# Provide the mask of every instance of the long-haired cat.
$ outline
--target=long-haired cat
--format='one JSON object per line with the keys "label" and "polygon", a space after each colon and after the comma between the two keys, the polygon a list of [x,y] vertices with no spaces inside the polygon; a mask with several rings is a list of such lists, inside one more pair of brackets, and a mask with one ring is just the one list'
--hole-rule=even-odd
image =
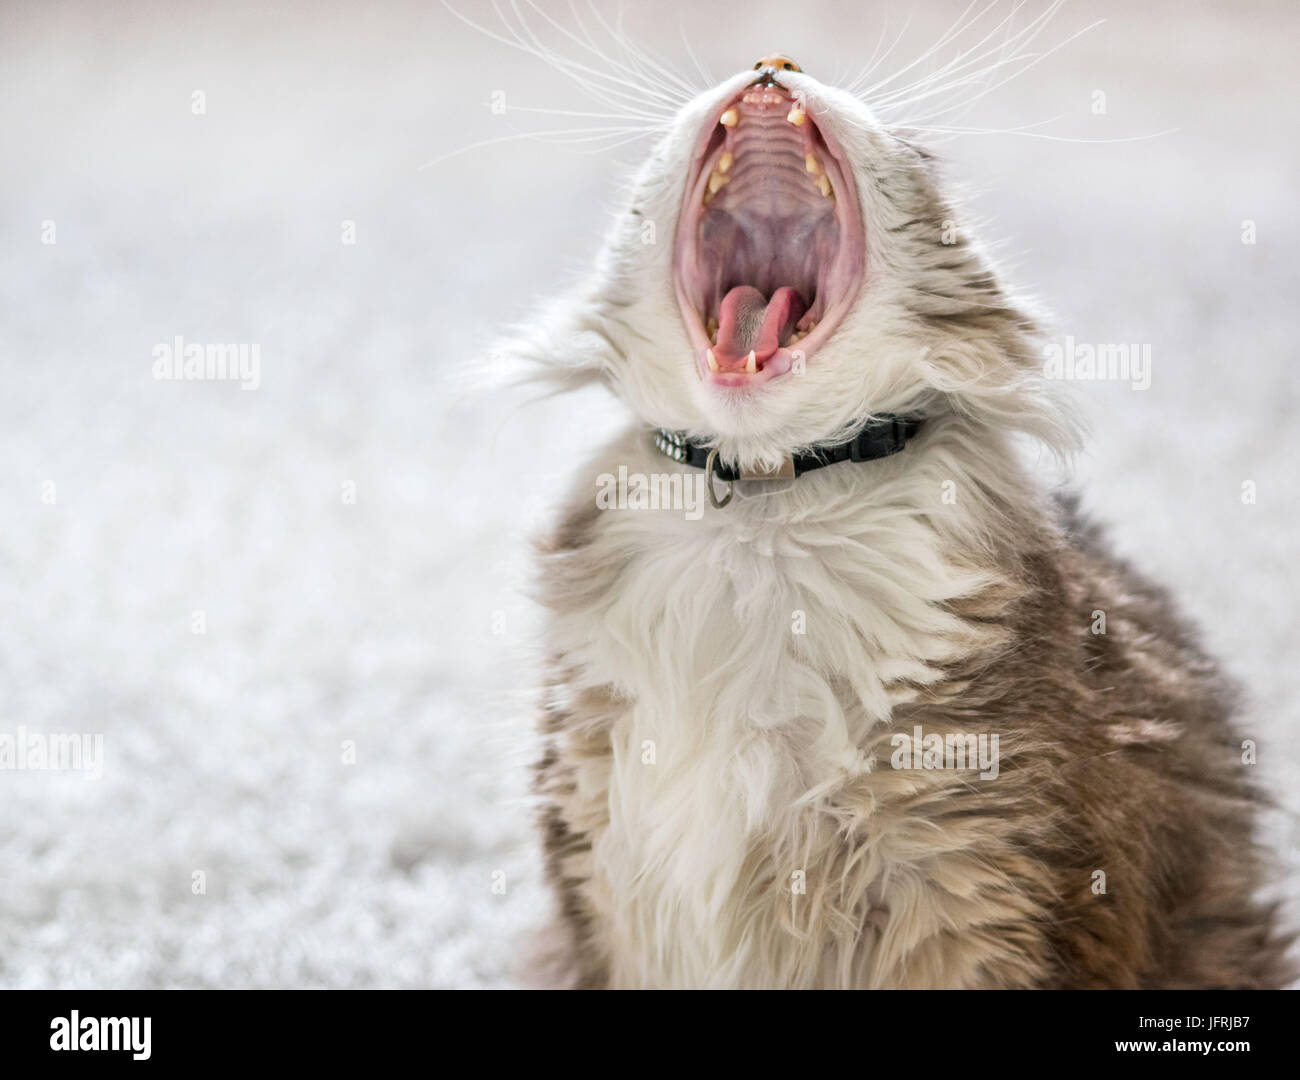
{"label": "long-haired cat", "polygon": [[539,590],[549,613],[542,758],[537,771],[548,871],[558,898],[565,984],[578,987],[819,988],[1273,987],[1287,978],[1272,909],[1256,900],[1262,865],[1251,832],[1257,802],[1230,715],[1234,696],[1161,590],[1115,559],[1069,503],[1041,491],[1016,444],[1032,440],[1067,458],[1079,436],[1045,371],[1037,323],[962,229],[926,150],[878,121],[863,102],[773,55],[688,102],[642,167],[593,273],[513,348],[562,386],[601,380],[629,406],[637,422],[578,469],[569,502],[542,548]]}

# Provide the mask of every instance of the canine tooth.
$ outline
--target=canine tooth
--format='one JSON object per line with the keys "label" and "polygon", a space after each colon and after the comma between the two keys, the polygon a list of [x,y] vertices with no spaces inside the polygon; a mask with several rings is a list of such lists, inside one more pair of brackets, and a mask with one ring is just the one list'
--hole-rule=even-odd
{"label": "canine tooth", "polygon": [[708,349],[706,355],[708,365],[711,371],[716,372],[720,369],[714,353],[712,349]]}
{"label": "canine tooth", "polygon": [[805,117],[805,113],[796,105],[790,109],[786,119],[790,123],[796,126],[800,126],[804,123]]}
{"label": "canine tooth", "polygon": [[737,110],[733,108],[729,108],[720,116],[720,121],[724,126],[733,127],[737,125],[739,118]]}
{"label": "canine tooth", "polygon": [[822,170],[821,162],[815,153],[808,153],[805,157],[805,161],[806,171],[813,174],[820,174]]}
{"label": "canine tooth", "polygon": [[748,356],[746,366],[746,372],[749,374],[755,374],[757,370],[756,352],[752,349]]}
{"label": "canine tooth", "polygon": [[726,174],[732,165],[734,159],[731,151],[724,151],[717,164],[717,172]]}
{"label": "canine tooth", "polygon": [[730,182],[730,177],[718,172],[712,173],[708,182],[708,191],[710,195],[715,194],[721,188]]}
{"label": "canine tooth", "polygon": [[710,318],[706,324],[706,333],[711,341],[716,342],[716,337],[719,327],[718,321],[714,318]]}
{"label": "canine tooth", "polygon": [[817,179],[817,185],[823,196],[830,197],[832,190],[831,182],[826,174],[821,173]]}

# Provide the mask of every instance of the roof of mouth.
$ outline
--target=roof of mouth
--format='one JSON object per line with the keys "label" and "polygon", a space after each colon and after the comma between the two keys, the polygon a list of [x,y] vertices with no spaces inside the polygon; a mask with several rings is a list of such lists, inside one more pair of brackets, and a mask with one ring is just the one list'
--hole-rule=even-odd
{"label": "roof of mouth", "polygon": [[822,212],[823,205],[817,199],[831,194],[822,179],[825,148],[814,122],[808,117],[800,101],[778,87],[749,87],[720,114],[721,137],[706,161],[710,182],[704,201],[706,205],[716,197],[718,206],[730,209],[742,206],[747,214],[775,217]]}

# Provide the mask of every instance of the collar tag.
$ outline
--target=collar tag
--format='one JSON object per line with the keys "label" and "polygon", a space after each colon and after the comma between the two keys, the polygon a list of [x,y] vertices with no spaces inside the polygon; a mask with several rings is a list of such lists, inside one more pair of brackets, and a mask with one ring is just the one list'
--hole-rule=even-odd
{"label": "collar tag", "polygon": [[754,469],[740,469],[738,477],[739,481],[766,481],[793,480],[796,476],[794,461],[792,455],[786,455],[785,459],[777,468],[768,470]]}

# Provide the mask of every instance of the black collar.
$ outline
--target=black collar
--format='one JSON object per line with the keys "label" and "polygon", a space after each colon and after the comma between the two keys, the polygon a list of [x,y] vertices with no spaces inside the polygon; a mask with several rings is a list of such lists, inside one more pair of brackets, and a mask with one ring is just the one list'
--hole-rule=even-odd
{"label": "black collar", "polygon": [[659,429],[656,435],[656,445],[661,452],[674,460],[702,469],[711,469],[712,475],[723,481],[793,478],[810,471],[843,461],[865,462],[885,457],[903,450],[907,440],[917,432],[922,422],[920,418],[885,415],[864,424],[849,440],[788,456],[782,468],[773,472],[757,473],[741,470],[717,460],[714,449],[689,440],[681,434]]}

